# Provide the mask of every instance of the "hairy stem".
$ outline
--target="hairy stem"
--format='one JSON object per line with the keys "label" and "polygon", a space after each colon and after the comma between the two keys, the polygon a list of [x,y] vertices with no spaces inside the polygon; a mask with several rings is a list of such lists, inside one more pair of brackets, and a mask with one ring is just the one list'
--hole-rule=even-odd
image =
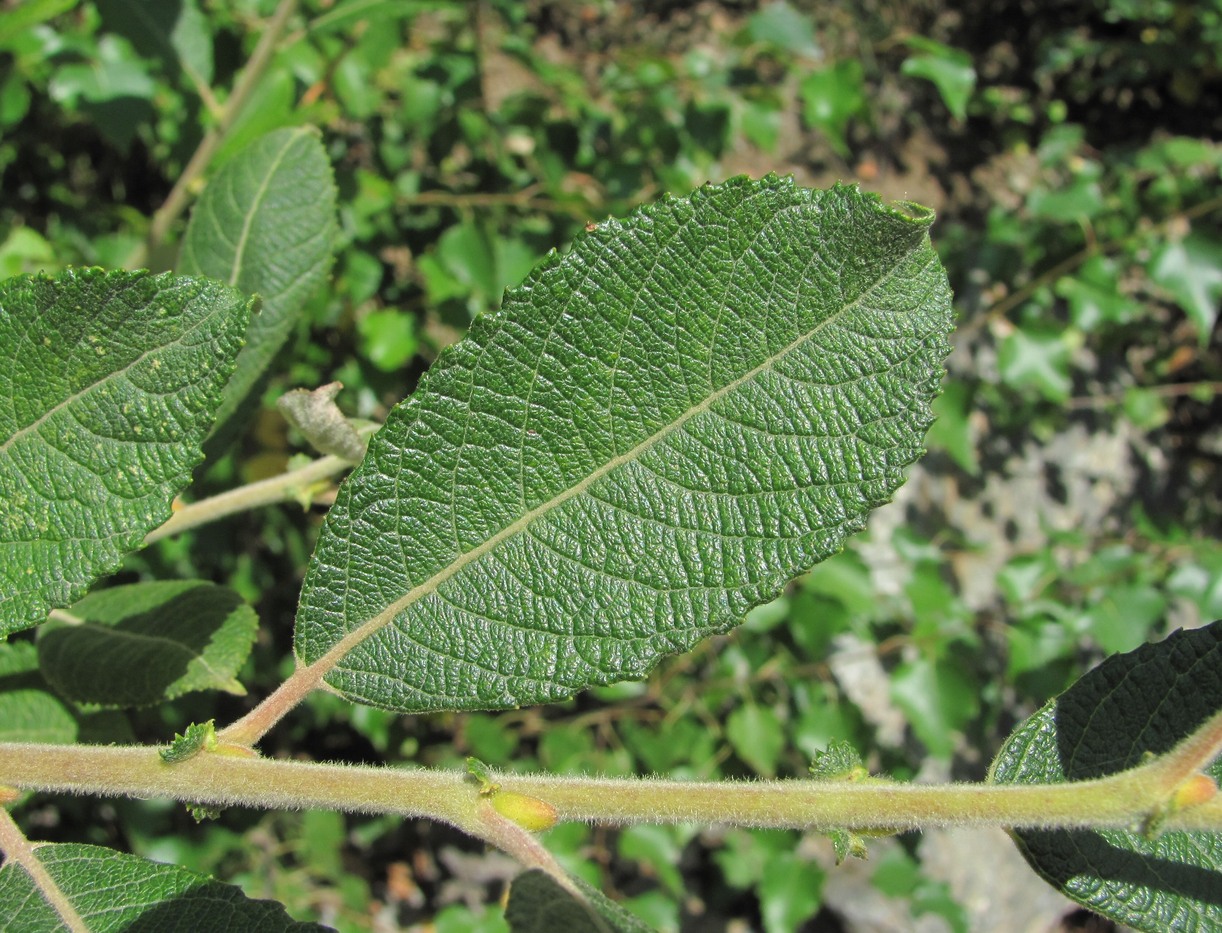
{"label": "hairy stem", "polygon": [[6,808],[0,807],[0,852],[9,860],[22,868],[30,877],[47,902],[55,911],[68,929],[74,933],[89,933],[88,927],[38,857],[35,848],[24,835]]}
{"label": "hairy stem", "polygon": [[146,546],[156,541],[231,515],[268,505],[295,499],[315,484],[339,474],[353,466],[350,461],[333,455],[326,455],[299,468],[274,477],[248,484],[184,506],[172,515],[170,519],[147,535],[144,542]]}
{"label": "hairy stem", "polygon": [[[926,827],[999,825],[1014,828],[1132,828],[1166,811],[1169,771],[1185,768],[1187,759],[1199,761],[1222,728],[1220,717],[1208,739],[1190,738],[1195,750],[1182,756],[1178,749],[1146,765],[1101,779],[1048,785],[933,785],[795,780],[732,783],[495,774],[500,789],[533,796],[553,806],[561,819],[609,823],[680,822],[805,829],[914,829]],[[484,838],[489,826],[478,817],[479,792],[461,772],[316,764],[208,753],[168,766],[151,747],[0,744],[0,782],[31,790],[171,798],[207,804],[384,812],[437,819]],[[1215,799],[1169,814],[1159,823],[1160,829],[1222,831],[1222,805]]]}

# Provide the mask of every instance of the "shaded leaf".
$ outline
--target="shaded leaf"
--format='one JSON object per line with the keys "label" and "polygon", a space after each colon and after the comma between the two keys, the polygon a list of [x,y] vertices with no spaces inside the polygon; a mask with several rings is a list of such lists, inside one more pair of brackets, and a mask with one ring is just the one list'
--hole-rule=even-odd
{"label": "shaded leaf", "polygon": [[0,643],[0,742],[70,743],[76,740],[78,729],[77,723],[71,712],[53,695],[38,671],[38,653],[34,645],[26,642]]}
{"label": "shaded leaf", "polygon": [[179,271],[206,275],[263,298],[263,311],[252,319],[247,339],[218,415],[218,427],[231,419],[295,327],[305,303],[330,268],[337,231],[335,186],[331,166],[315,129],[290,128],[268,133],[240,152],[212,178],[193,211],[179,261]]}
{"label": "shaded leaf", "polygon": [[650,927],[591,887],[582,882],[577,882],[590,901],[584,905],[542,870],[527,871],[515,879],[511,885],[505,916],[513,933],[651,933]]}
{"label": "shaded leaf", "polygon": [[[1144,762],[1147,755],[1166,753],[1222,707],[1222,622],[1174,634],[1161,643],[1144,645],[1131,653],[1112,656],[1021,725],[1006,742],[993,765],[990,779],[998,783],[1037,784],[1089,779],[1123,771]],[[1169,832],[1153,838],[1135,832],[1082,830],[1068,831],[1014,831],[1019,849],[1039,875],[1084,906],[1140,930],[1197,933],[1222,928],[1222,834]],[[1207,770],[1215,780],[1222,780],[1221,759]]]}
{"label": "shaded leaf", "polygon": [[1209,342],[1218,314],[1219,304],[1222,300],[1222,242],[1201,233],[1192,233],[1183,239],[1166,245],[1153,257],[1149,269],[1152,279],[1168,290],[1196,327],[1200,343],[1203,347]]}
{"label": "shaded leaf", "polygon": [[209,86],[213,76],[213,46],[208,21],[194,0],[99,0],[97,6],[106,29],[126,37],[143,56],[163,59],[169,72],[179,65],[196,85]]}
{"label": "shaded leaf", "polygon": [[689,199],[670,199],[582,236],[566,256],[550,256],[495,314],[478,319],[466,340],[444,352],[412,398],[394,409],[330,511],[305,582],[297,620],[296,650],[304,662],[316,662],[343,641],[327,662],[327,682],[354,700],[393,709],[494,708],[559,699],[594,684],[641,677],[661,658],[734,625],[752,606],[775,597],[792,576],[831,553],[902,483],[904,467],[917,456],[942,371],[951,312],[946,280],[928,240],[929,211],[909,206],[906,214],[850,187],[814,192],[771,177],[702,188]]}
{"label": "shaded leaf", "polygon": [[148,706],[197,690],[222,690],[239,695],[245,692],[235,678],[253,645],[259,623],[253,609],[230,589],[201,581],[162,581],[115,587],[85,596],[68,611],[75,621],[52,618],[39,633],[39,661],[44,678],[64,697],[76,703],[115,708]]}
{"label": "shaded leaf", "polygon": [[944,103],[956,119],[965,120],[967,104],[975,87],[977,77],[969,53],[923,37],[911,36],[905,42],[916,54],[904,61],[901,67],[902,74],[928,80],[935,85]]}
{"label": "shaded leaf", "polygon": [[0,435],[0,636],[41,622],[50,608],[70,604],[98,577],[115,569],[124,554],[139,547],[145,535],[169,517],[172,497],[187,485],[239,349],[252,304],[230,288],[191,277],[89,269],[66,272],[57,277],[20,277],[0,284]]}
{"label": "shaded leaf", "polygon": [[[191,930],[195,933],[228,933],[235,930],[257,930],[261,933],[326,931],[327,927],[294,921],[279,902],[248,899],[239,888],[173,865],[166,865],[96,846],[35,843],[35,854],[92,933],[163,933],[167,930]],[[0,928],[10,933],[49,933],[68,930],[23,868],[11,860],[0,867]]]}

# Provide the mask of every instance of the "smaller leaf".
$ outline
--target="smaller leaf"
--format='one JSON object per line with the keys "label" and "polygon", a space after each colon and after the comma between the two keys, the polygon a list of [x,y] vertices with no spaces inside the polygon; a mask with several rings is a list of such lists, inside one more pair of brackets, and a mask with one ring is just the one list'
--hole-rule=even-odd
{"label": "smaller leaf", "polygon": [[1203,347],[1209,342],[1218,314],[1219,302],[1222,302],[1222,242],[1200,233],[1193,233],[1179,241],[1167,244],[1154,256],[1149,269],[1152,279],[1168,290],[1197,328],[1199,342]]}
{"label": "smaller leaf", "polygon": [[830,743],[826,750],[818,753],[814,756],[809,771],[813,778],[820,780],[859,781],[869,776],[868,771],[855,747],[850,742],[837,740]]}
{"label": "smaller leaf", "polygon": [[34,742],[67,744],[77,740],[78,725],[72,714],[51,692],[38,671],[38,659],[36,646],[26,642],[0,643],[0,742]]}
{"label": "smaller leaf", "polygon": [[216,747],[217,743],[214,721],[210,720],[204,723],[192,723],[180,734],[175,734],[174,739],[168,747],[159,751],[160,758],[167,764],[175,764],[194,757],[202,752]]}
{"label": "smaller leaf", "polygon": [[[218,423],[228,421],[238,410],[296,326],[307,299],[323,279],[331,264],[336,236],[336,192],[331,165],[316,130],[296,128],[270,132],[241,151],[211,179],[194,210],[184,238],[179,264],[181,271],[211,276],[264,299],[262,313],[253,318],[232,379],[226,387]],[[254,100],[244,110],[254,110]]]}
{"label": "smaller leaf", "polygon": [[969,54],[959,49],[953,48],[923,37],[913,36],[906,41],[916,54],[906,60],[901,67],[902,74],[928,80],[935,85],[944,103],[956,119],[965,120],[967,104],[975,87],[977,77]]}
{"label": "smaller leaf", "polygon": [[1009,388],[1019,391],[1032,388],[1051,401],[1062,402],[1069,398],[1071,387],[1069,372],[1070,348],[1062,334],[1044,333],[1031,329],[1016,329],[1005,338],[999,348],[998,361],[1001,377]]}
{"label": "smaller leaf", "polygon": [[[1199,629],[1176,632],[1161,643],[1144,645],[1129,653],[1109,658],[1017,728],[1004,745],[992,767],[990,779],[998,784],[1047,784],[1101,777],[1128,769],[1172,748],[1222,707],[1222,621]],[[1020,830],[1013,834],[1021,852],[1038,874],[1078,903],[1138,930],[1201,933],[1222,929],[1222,834],[1171,832],[1152,837],[1142,832],[1077,830]],[[1212,784],[1222,778],[1222,759],[1207,769]],[[1184,793],[1208,791],[1200,782]]]}
{"label": "smaller leaf", "polygon": [[43,622],[49,609],[70,604],[98,577],[117,568],[122,555],[141,546],[146,534],[169,518],[172,498],[189,482],[241,344],[254,302],[215,282],[180,276],[84,269],[55,276],[20,277],[0,283],[0,397],[7,401],[0,409],[0,636]]}
{"label": "smaller leaf", "polygon": [[259,623],[253,610],[232,590],[202,581],[162,581],[115,587],[88,595],[64,614],[75,619],[72,623],[55,618],[44,625],[39,637],[39,658],[43,676],[63,696],[76,703],[112,708],[144,707],[197,690],[220,690],[241,696],[246,691],[235,678],[253,645]]}
{"label": "smaller leaf", "polygon": [[581,881],[576,881],[590,903],[582,903],[543,871],[535,869],[520,875],[511,885],[505,916],[513,933],[651,933],[650,928],[634,916],[608,899],[605,895]]}
{"label": "smaller leaf", "polygon": [[314,390],[298,389],[288,392],[277,400],[277,406],[290,424],[305,436],[309,443],[319,451],[346,459],[354,463],[359,461],[365,454],[365,442],[336,405],[334,399],[343,386],[341,382],[333,382]]}

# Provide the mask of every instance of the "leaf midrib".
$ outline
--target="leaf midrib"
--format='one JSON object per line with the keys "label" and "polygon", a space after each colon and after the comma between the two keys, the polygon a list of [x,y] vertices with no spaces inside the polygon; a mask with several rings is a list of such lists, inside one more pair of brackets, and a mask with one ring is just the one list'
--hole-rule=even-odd
{"label": "leaf midrib", "polygon": [[388,605],[384,610],[350,631],[310,665],[319,680],[327,676],[351,651],[388,624],[401,612],[432,593],[467,566],[485,556],[506,540],[522,531],[537,519],[557,509],[624,464],[635,461],[697,416],[705,412],[746,383],[769,371],[792,352],[812,339],[822,330],[842,318],[893,277],[902,265],[902,258],[917,251],[919,246],[908,249],[886,272],[855,298],[780,350],[738,378],[715,390],[687,411],[626,452],[610,459],[581,480],[521,516]]}

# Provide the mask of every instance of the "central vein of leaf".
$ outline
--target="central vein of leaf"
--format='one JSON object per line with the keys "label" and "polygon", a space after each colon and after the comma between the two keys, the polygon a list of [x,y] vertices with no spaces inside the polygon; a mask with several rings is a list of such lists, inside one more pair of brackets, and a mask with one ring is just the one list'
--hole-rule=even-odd
{"label": "central vein of leaf", "polygon": [[706,398],[626,452],[610,459],[580,481],[527,512],[476,547],[461,555],[445,568],[413,588],[375,616],[353,629],[322,656],[299,673],[315,685],[336,667],[347,654],[388,624],[400,613],[432,593],[448,580],[538,519],[548,514],[577,496],[619,467],[637,459],[695,418],[746,384],[772,369],[792,352],[809,341],[821,330],[855,308],[894,276],[903,263],[896,260],[889,270],[853,300],[845,304],[807,332],[741,376],[709,394]]}

